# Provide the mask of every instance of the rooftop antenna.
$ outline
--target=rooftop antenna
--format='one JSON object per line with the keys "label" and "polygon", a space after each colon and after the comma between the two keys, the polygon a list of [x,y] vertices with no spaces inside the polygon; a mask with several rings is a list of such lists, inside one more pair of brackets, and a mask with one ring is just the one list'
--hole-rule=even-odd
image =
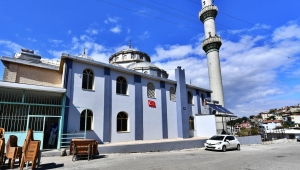
{"label": "rooftop antenna", "polygon": [[86,53],[86,48],[84,48],[83,56],[84,55],[85,57]]}
{"label": "rooftop antenna", "polygon": [[131,39],[129,43],[129,48],[131,48],[132,44],[131,43]]}

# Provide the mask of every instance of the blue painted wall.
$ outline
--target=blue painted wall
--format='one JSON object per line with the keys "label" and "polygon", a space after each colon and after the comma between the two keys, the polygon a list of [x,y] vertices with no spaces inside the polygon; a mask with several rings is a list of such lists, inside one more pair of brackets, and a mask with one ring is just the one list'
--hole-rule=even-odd
{"label": "blue painted wall", "polygon": [[[142,77],[142,84],[143,104],[143,122],[144,136],[144,140],[148,140],[163,139],[162,124],[162,113],[161,96],[160,81],[150,79]],[[154,84],[155,88],[155,98],[148,98],[147,93],[147,86],[148,82],[152,82]],[[148,100],[153,100],[156,104],[156,108],[149,107],[148,104]]]}
{"label": "blue painted wall", "polygon": [[143,96],[142,89],[141,76],[135,75],[134,74],[135,90],[135,140],[143,140]]}
{"label": "blue painted wall", "polygon": [[112,83],[110,73],[110,68],[104,68],[104,105],[104,109],[103,113],[104,115],[103,120],[104,118],[103,125],[103,142],[111,142],[111,134],[112,116]]}
{"label": "blue painted wall", "polygon": [[[194,116],[202,111],[201,98],[199,94],[208,92],[201,92],[189,86],[188,90],[192,92],[193,96],[193,104],[187,104],[187,86],[185,82],[185,74],[183,69],[177,67],[175,74],[177,83],[172,84],[168,81],[164,81],[127,73],[86,63],[71,60],[66,61],[68,65],[66,73],[66,80],[67,94],[69,97],[69,106],[81,106],[81,108],[70,107],[67,111],[68,116],[67,121],[67,132],[75,131],[78,132],[80,127],[80,113],[86,108],[90,109],[93,113],[93,130],[87,132],[87,138],[99,139],[99,143],[106,142],[116,142],[140,140],[151,140],[167,138],[190,138],[189,123],[189,116]],[[93,70],[95,77],[93,90],[82,90],[82,76],[83,70],[87,68]],[[120,112],[126,112],[128,115],[128,132],[117,132],[117,114]],[[126,95],[116,94],[116,80],[118,76],[122,76],[127,80],[128,86],[128,90]],[[147,86],[148,82],[152,82],[155,87],[155,98],[147,98]],[[170,87],[175,87],[176,91],[176,101],[170,101]],[[156,108],[152,108],[148,106],[148,100],[153,100],[156,104]]]}
{"label": "blue painted wall", "polygon": [[[112,90],[112,123],[111,130],[112,128],[111,142],[132,141],[136,140],[135,139],[135,128],[136,130],[135,123],[135,88],[134,75],[132,75],[124,73],[111,70]],[[120,112],[126,112],[128,115],[128,132],[117,132],[117,114]],[[124,77],[127,81],[128,85],[127,93],[126,95],[116,94],[116,79],[120,76]],[[143,127],[138,127],[141,128]]]}
{"label": "blue painted wall", "polygon": [[177,68],[175,71],[175,77],[177,82],[176,91],[176,98],[177,118],[177,123],[178,137],[183,138],[188,138],[190,137],[189,128],[189,114],[187,109],[188,105],[187,94],[185,78],[185,73],[184,69],[181,69],[181,67],[177,67]]}
{"label": "blue painted wall", "polygon": [[167,113],[166,92],[166,85],[165,85],[166,83],[162,81],[160,81],[161,96],[161,100],[162,116],[162,127],[163,137],[164,139],[168,138],[168,130]]}
{"label": "blue painted wall", "polygon": [[166,83],[166,96],[167,112],[167,116],[168,134],[168,138],[178,138],[177,127],[177,116],[176,101],[171,101],[170,98],[170,87],[174,87],[176,90],[176,88],[175,84],[172,84]]}

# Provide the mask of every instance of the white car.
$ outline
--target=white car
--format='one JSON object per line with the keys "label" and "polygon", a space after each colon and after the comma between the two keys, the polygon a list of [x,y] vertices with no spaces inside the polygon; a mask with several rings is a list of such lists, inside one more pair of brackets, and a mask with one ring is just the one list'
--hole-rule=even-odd
{"label": "white car", "polygon": [[231,135],[216,135],[214,136],[213,136],[204,143],[205,149],[218,150],[223,150],[221,151],[226,152],[227,149],[235,149],[240,150],[240,141],[239,143],[238,139]]}

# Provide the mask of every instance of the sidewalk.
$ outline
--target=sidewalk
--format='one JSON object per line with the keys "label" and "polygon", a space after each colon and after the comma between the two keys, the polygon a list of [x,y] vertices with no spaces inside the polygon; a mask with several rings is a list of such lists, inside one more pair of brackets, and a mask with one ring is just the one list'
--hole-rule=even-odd
{"label": "sidewalk", "polygon": [[[184,139],[180,138],[174,139],[150,140],[142,141],[143,140],[138,141],[122,142],[109,143],[101,144],[98,145],[98,149],[100,154],[122,153],[129,153],[150,152],[154,152],[167,151],[178,150],[194,148],[200,148],[204,147],[204,142],[205,142],[207,138],[201,137],[193,137],[195,138],[190,138]],[[62,156],[61,155],[61,151],[59,150],[43,150],[42,153],[42,157]],[[67,153],[69,156],[69,150],[67,147]]]}

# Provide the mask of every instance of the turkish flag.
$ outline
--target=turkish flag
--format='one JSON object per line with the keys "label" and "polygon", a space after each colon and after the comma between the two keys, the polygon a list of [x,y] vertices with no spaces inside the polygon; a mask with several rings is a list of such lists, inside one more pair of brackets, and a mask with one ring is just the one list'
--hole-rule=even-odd
{"label": "turkish flag", "polygon": [[149,100],[148,101],[148,106],[154,108],[156,108],[156,104],[155,101]]}

